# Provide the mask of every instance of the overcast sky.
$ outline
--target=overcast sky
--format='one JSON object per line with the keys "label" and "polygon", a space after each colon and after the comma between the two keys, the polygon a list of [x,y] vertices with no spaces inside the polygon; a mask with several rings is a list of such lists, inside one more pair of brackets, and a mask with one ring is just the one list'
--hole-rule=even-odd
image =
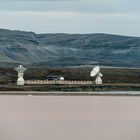
{"label": "overcast sky", "polygon": [[140,0],[0,0],[0,28],[3,28],[15,30],[19,30],[32,31],[38,33],[105,33],[125,35],[136,36],[140,36],[140,7],[139,9],[140,4]]}

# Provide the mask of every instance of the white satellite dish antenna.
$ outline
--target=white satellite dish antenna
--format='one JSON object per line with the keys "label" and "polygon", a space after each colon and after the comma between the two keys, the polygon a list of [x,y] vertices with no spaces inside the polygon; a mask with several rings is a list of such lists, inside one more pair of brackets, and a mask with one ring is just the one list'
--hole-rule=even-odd
{"label": "white satellite dish antenna", "polygon": [[26,67],[25,69],[22,65],[20,65],[16,68],[15,69],[18,73],[17,85],[24,85],[25,83],[23,76],[24,76],[24,72],[26,71]]}
{"label": "white satellite dish antenna", "polygon": [[100,71],[100,67],[99,66],[95,66],[92,70],[90,74],[91,77],[93,77],[97,75]]}
{"label": "white satellite dish antenna", "polygon": [[95,82],[97,85],[101,85],[102,83],[102,78],[100,77],[104,77],[102,76],[104,75],[99,72],[95,80]]}
{"label": "white satellite dish antenna", "polygon": [[104,74],[100,73],[100,67],[99,66],[95,66],[92,70],[90,74],[91,77],[95,77],[96,75],[95,83],[98,84],[102,84],[102,78],[100,78],[104,76],[102,75]]}

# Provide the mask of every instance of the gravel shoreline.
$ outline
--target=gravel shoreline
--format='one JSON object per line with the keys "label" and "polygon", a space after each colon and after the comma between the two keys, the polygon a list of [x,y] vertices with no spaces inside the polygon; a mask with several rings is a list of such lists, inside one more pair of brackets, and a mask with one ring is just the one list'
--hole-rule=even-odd
{"label": "gravel shoreline", "polygon": [[46,92],[36,91],[0,91],[0,95],[25,95],[30,96],[34,95],[39,96],[140,96],[140,91],[113,91],[97,92],[63,92],[55,91],[57,92],[52,91],[48,92],[50,91]]}

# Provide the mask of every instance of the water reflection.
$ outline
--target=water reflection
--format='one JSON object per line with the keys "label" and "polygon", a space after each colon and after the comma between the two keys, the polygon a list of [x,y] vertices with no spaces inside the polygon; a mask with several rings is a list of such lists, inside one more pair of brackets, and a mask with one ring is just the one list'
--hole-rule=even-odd
{"label": "water reflection", "polygon": [[45,139],[52,140],[111,140],[139,140],[140,136],[139,129],[140,131],[140,97],[105,97],[101,96],[99,97],[95,96],[91,97],[85,97],[81,96],[77,97],[47,96],[0,96],[0,140],[40,140],[38,139],[47,140]]}

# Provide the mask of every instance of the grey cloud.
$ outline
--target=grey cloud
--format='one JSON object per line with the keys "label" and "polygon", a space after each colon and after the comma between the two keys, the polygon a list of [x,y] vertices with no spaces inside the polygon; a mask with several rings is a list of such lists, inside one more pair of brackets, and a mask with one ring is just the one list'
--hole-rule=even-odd
{"label": "grey cloud", "polygon": [[140,1],[136,0],[130,1],[132,0],[40,0],[35,0],[31,1],[21,0],[14,1],[10,0],[12,1],[0,1],[1,2],[0,6],[0,10],[11,11],[9,10],[18,11],[61,11],[74,12],[93,13],[97,13],[101,14],[108,13],[139,13],[140,11],[139,4],[140,6]]}
{"label": "grey cloud", "polygon": [[44,33],[48,32],[53,33],[61,33],[59,32],[68,33],[101,33],[101,32],[114,34],[131,35],[136,36],[140,36],[140,31],[139,33],[140,25],[140,19],[138,19],[138,16],[132,16],[121,14],[105,14],[103,15],[93,14],[72,13],[62,12],[15,12],[0,12],[1,21],[0,22],[0,27],[3,28],[33,31],[40,33]]}
{"label": "grey cloud", "polygon": [[18,0],[14,1],[14,0],[5,1],[0,0],[0,28],[5,28],[23,30],[29,30],[39,32],[56,32],[79,33],[91,33],[100,32],[118,34],[131,35],[136,36],[140,36],[140,20],[139,16],[140,12],[140,7],[139,9],[140,1],[138,0],[81,0],[42,0]]}

